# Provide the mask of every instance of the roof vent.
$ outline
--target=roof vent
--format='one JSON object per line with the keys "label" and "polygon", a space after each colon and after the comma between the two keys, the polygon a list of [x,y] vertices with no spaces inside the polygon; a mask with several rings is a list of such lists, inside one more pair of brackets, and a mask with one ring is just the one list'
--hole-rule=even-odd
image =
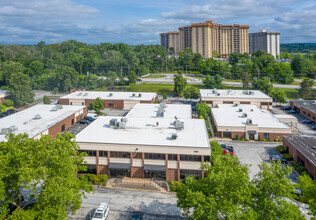
{"label": "roof vent", "polygon": [[242,112],[243,111],[241,107],[238,111],[238,112]]}
{"label": "roof vent", "polygon": [[41,118],[40,114],[36,114],[33,119],[37,120],[40,119],[41,119]]}
{"label": "roof vent", "polygon": [[110,120],[110,126],[115,126],[117,122],[117,119],[114,118]]}
{"label": "roof vent", "polygon": [[126,127],[126,123],[124,122],[117,122],[115,126],[116,129],[125,129]]}
{"label": "roof vent", "polygon": [[63,106],[59,104],[56,104],[56,106],[58,110],[63,109]]}
{"label": "roof vent", "polygon": [[244,90],[243,93],[244,94],[248,94],[248,90]]}
{"label": "roof vent", "polygon": [[126,118],[121,118],[121,122],[127,123],[128,119]]}
{"label": "roof vent", "polygon": [[220,96],[220,93],[215,94],[218,96]]}
{"label": "roof vent", "polygon": [[248,95],[249,94],[250,95],[254,95],[254,91],[249,91]]}
{"label": "roof vent", "polygon": [[161,103],[160,102],[159,107],[166,108],[167,108],[167,107],[166,103]]}
{"label": "roof vent", "polygon": [[81,96],[82,94],[82,92],[81,92],[77,94],[77,96]]}
{"label": "roof vent", "polygon": [[107,96],[112,97],[113,95],[113,93],[109,93],[109,95]]}
{"label": "roof vent", "polygon": [[217,93],[217,89],[215,87],[213,90],[213,93]]}
{"label": "roof vent", "polygon": [[255,110],[251,109],[250,111],[253,112]]}
{"label": "roof vent", "polygon": [[135,94],[133,92],[132,97],[135,97]]}
{"label": "roof vent", "polygon": [[184,127],[184,122],[180,122],[179,120],[176,120],[174,123],[175,128],[178,130],[182,130]]}
{"label": "roof vent", "polygon": [[247,113],[243,113],[242,116],[246,118],[247,117]]}
{"label": "roof vent", "polygon": [[143,94],[139,93],[139,97],[143,96],[141,95]]}
{"label": "roof vent", "polygon": [[233,103],[233,107],[237,107],[238,105],[236,102],[234,105]]}
{"label": "roof vent", "polygon": [[178,136],[176,133],[172,133],[171,135],[171,139],[174,140],[175,140],[179,137]]}
{"label": "roof vent", "polygon": [[164,112],[162,112],[158,111],[156,115],[158,117],[164,117]]}
{"label": "roof vent", "polygon": [[252,119],[247,119],[246,122],[246,124],[252,124]]}

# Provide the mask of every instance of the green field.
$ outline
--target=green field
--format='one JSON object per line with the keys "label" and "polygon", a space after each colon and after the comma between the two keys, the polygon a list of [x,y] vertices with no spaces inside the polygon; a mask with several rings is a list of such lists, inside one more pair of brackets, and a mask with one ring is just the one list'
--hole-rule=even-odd
{"label": "green field", "polygon": [[164,78],[167,76],[163,75],[156,74],[152,74],[150,75],[142,78]]}

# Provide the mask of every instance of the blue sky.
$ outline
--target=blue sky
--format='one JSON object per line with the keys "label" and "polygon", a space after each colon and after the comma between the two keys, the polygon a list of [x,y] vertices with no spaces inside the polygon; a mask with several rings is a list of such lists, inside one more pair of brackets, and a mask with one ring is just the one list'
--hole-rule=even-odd
{"label": "blue sky", "polygon": [[188,25],[192,23],[210,20],[220,24],[246,24],[251,26],[249,32],[256,32],[260,29],[264,29],[281,32],[281,43],[316,43],[316,0],[229,0],[221,1],[211,0],[205,1],[201,0],[121,0],[117,1],[103,0],[0,0],[0,43],[34,44],[42,40],[48,43],[54,43],[72,39],[91,44],[106,42],[116,43],[121,42],[133,45],[140,44],[160,44],[159,33],[176,30],[181,26]]}

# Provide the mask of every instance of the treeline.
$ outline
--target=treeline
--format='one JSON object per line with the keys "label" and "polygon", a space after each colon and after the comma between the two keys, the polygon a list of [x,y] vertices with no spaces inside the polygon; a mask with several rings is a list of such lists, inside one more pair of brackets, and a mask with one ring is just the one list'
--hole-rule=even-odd
{"label": "treeline", "polygon": [[289,44],[280,44],[280,50],[281,52],[298,53],[306,53],[315,52],[316,50],[316,43],[291,43]]}

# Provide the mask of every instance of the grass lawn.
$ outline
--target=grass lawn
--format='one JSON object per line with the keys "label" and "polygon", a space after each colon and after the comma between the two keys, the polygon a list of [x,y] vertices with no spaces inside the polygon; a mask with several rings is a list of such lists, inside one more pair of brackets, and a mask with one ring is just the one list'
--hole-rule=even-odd
{"label": "grass lawn", "polygon": [[167,77],[165,75],[153,74],[150,75],[142,78],[162,78]]}

